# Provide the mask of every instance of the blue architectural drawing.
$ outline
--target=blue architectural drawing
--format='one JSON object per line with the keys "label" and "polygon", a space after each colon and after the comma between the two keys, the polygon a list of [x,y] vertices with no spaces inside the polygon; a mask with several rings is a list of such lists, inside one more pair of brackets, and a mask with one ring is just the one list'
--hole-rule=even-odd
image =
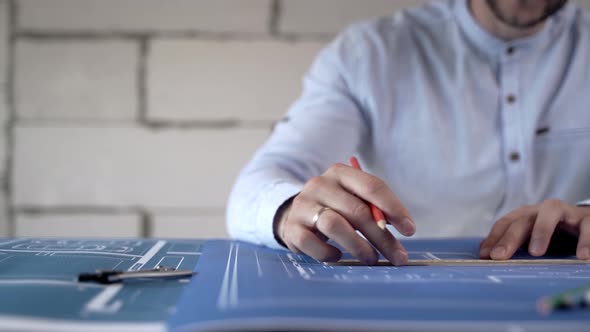
{"label": "blue architectural drawing", "polygon": [[80,330],[105,326],[131,330],[163,330],[164,322],[175,309],[176,302],[188,283],[189,279],[138,281],[107,285],[92,283],[81,283],[77,281],[78,274],[98,270],[120,270],[124,271],[152,269],[160,265],[182,269],[193,270],[200,256],[202,241],[190,240],[119,239],[115,240],[83,239],[53,239],[24,238],[0,240],[0,323],[0,329],[19,330]]}
{"label": "blue architectural drawing", "polygon": [[[367,330],[473,330],[512,331],[545,330],[590,331],[590,310],[577,310],[558,312],[545,316],[536,311],[536,302],[540,297],[590,283],[590,266],[584,263],[568,265],[503,265],[453,266],[328,266],[303,255],[267,249],[239,242],[211,241],[206,243],[202,257],[196,269],[198,274],[182,296],[176,313],[169,322],[169,326],[176,331],[244,329],[290,329]],[[404,242],[411,259],[472,259],[478,257],[479,239],[448,239],[444,240],[416,240]],[[533,258],[520,251],[518,258]]]}

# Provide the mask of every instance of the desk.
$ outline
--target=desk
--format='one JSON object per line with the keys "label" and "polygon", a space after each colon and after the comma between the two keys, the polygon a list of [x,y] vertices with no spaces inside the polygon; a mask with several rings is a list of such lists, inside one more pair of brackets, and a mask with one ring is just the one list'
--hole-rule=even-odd
{"label": "desk", "polygon": [[[586,264],[561,265],[459,266],[412,266],[404,267],[328,266],[302,255],[268,249],[240,242],[217,240],[201,241],[189,240],[135,239],[42,239],[25,238],[0,240],[0,330],[21,331],[161,331],[242,330],[247,329],[326,330],[497,331],[590,331],[590,310],[563,311],[544,317],[535,311],[535,302],[541,296],[556,293],[568,288],[590,283],[590,266]],[[183,269],[194,269],[198,274],[189,279],[155,281],[109,285],[79,283],[75,280],[79,273],[103,269],[133,270],[154,268],[160,264]],[[478,239],[405,240],[411,259],[474,258],[477,254]],[[521,251],[517,257],[527,257]]]}

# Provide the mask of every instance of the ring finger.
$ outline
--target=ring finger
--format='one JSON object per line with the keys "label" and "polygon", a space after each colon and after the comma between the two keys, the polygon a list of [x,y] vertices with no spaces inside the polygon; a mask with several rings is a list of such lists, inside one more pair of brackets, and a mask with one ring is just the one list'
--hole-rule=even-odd
{"label": "ring finger", "polygon": [[[380,229],[372,217],[368,204],[359,198],[343,190],[339,187],[324,187],[324,194],[316,193],[316,200],[320,201],[320,204],[332,206],[337,213],[345,220],[351,231],[359,230],[373,246],[379,250],[383,255],[386,258],[395,265],[403,265],[407,263],[407,253],[400,241],[395,238],[389,231]],[[361,238],[362,242],[372,248],[367,241]],[[356,232],[355,233],[356,237],[360,238]],[[356,250],[360,250],[357,245]]]}
{"label": "ring finger", "polygon": [[[297,215],[298,220],[310,220],[304,223],[312,230],[316,229],[327,237],[340,245],[348,252],[365,264],[371,265],[376,263],[378,256],[376,252],[373,248],[366,240],[359,236],[349,222],[344,217],[334,210],[328,209],[323,211],[314,225],[313,221],[313,216],[309,216]],[[309,202],[309,207],[303,206],[297,211],[320,211],[324,206]]]}

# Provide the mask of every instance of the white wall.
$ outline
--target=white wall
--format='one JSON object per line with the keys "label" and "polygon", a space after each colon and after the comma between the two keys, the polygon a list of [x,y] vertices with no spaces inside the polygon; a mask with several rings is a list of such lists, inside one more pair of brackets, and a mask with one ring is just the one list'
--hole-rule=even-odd
{"label": "white wall", "polygon": [[[1,120],[0,150],[3,190],[0,200],[0,235],[225,237],[224,212],[226,200],[237,172],[268,135],[273,122],[280,118],[299,93],[301,77],[319,50],[340,29],[352,21],[392,12],[413,1],[371,0],[366,1],[232,0],[0,0]],[[5,68],[6,58],[11,69],[8,74]],[[6,41],[11,34],[15,38],[11,44]]]}
{"label": "white wall", "polygon": [[[269,133],[273,122],[280,118],[299,93],[301,77],[318,51],[342,28],[354,21],[377,15],[386,15],[403,7],[423,4],[427,1],[359,0],[0,0],[0,235],[214,237],[225,237],[224,212],[226,199],[237,172]],[[590,0],[580,0],[590,7]]]}

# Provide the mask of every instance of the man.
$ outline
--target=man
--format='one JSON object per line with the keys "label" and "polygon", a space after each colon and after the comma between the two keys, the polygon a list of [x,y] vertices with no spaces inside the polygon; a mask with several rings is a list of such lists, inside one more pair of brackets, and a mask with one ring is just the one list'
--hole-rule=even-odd
{"label": "man", "polygon": [[[407,252],[391,232],[381,230],[372,219],[367,201],[382,209],[390,224],[404,235],[443,236],[484,234],[491,228],[480,249],[481,258],[508,259],[524,244],[533,256],[545,255],[554,234],[570,234],[579,259],[590,259],[590,207],[581,203],[590,197],[590,15],[566,0],[460,0],[441,2],[353,26],[322,51],[305,78],[303,94],[239,176],[228,205],[228,227],[235,238],[279,248],[284,246],[323,261],[339,260],[341,252],[325,241],[330,238],[366,264],[374,264],[378,258],[376,249],[397,266],[407,263]],[[359,155],[368,172],[357,170],[342,163],[354,154]]]}

